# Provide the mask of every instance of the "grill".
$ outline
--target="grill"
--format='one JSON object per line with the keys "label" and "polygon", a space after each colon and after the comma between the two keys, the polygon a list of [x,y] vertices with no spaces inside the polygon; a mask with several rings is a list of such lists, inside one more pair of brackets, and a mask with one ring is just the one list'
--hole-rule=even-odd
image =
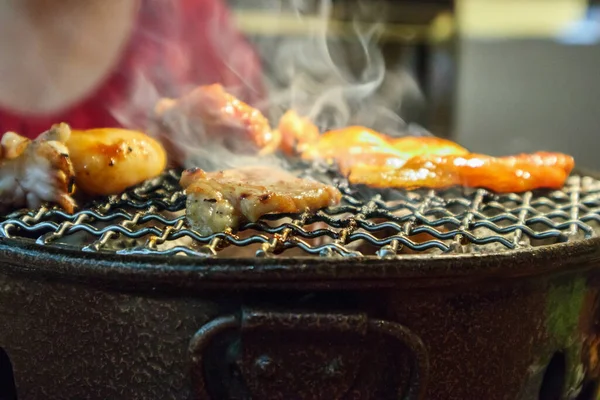
{"label": "grill", "polygon": [[171,256],[182,255],[195,257],[294,256],[298,257],[335,256],[384,258],[406,253],[453,254],[458,253],[485,253],[527,248],[592,238],[596,235],[600,222],[600,181],[591,177],[578,175],[571,176],[563,190],[530,192],[519,194],[493,194],[483,190],[455,189],[444,191],[421,190],[408,192],[393,190],[375,191],[359,187],[351,187],[331,170],[307,170],[306,175],[324,174],[344,192],[342,205],[316,212],[293,215],[269,215],[254,223],[247,223],[237,232],[221,232],[205,237],[188,227],[185,220],[185,195],[178,186],[180,171],[171,170],[154,180],[120,195],[92,203],[71,216],[58,209],[26,210],[11,214],[0,225],[0,235],[46,245],[65,246],[88,252],[114,252],[124,255],[138,254]]}
{"label": "grill", "polygon": [[174,169],[123,194],[89,202],[71,216],[56,208],[19,210],[0,221],[0,398],[18,398],[237,399],[319,399],[548,400],[560,398],[591,400],[599,396],[600,368],[597,362],[600,338],[600,180],[594,175],[574,173],[562,190],[497,195],[480,189],[420,190],[376,190],[350,185],[332,166],[296,165],[304,175],[335,184],[344,193],[342,204],[315,213],[268,215],[235,231],[203,236],[185,224],[185,196],[178,184],[180,171]]}

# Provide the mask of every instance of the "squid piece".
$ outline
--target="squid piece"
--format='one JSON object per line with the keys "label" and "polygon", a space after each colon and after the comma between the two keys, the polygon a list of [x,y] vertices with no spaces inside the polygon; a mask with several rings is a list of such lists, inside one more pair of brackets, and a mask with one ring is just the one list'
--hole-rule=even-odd
{"label": "squid piece", "polygon": [[537,153],[503,157],[494,157],[478,154],[456,155],[423,155],[414,157],[398,168],[373,165],[361,165],[353,168],[348,179],[354,184],[364,184],[372,187],[385,188],[390,187],[408,189],[425,188],[442,189],[454,186],[475,187],[484,188],[498,193],[509,192],[521,192],[539,189],[561,189],[574,167],[573,157],[560,153],[538,152]]}
{"label": "squid piece", "polygon": [[76,206],[75,200],[70,196],[73,192],[75,173],[66,144],[71,134],[68,124],[62,123],[53,126],[48,130],[32,141],[13,132],[6,132],[0,141],[0,212],[4,213],[16,209],[24,207],[35,209],[41,206],[43,202],[56,203],[69,213],[73,213]]}
{"label": "squid piece", "polygon": [[157,176],[166,168],[167,160],[166,152],[160,143],[141,132],[114,128],[103,128],[81,131],[74,130],[67,143],[71,160],[75,171],[77,187],[88,195],[103,195],[118,194],[130,187]]}

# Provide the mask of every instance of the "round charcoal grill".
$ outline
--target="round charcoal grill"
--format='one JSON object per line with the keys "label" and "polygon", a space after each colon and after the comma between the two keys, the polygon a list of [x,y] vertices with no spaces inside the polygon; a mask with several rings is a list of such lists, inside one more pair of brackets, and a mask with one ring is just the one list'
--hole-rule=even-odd
{"label": "round charcoal grill", "polygon": [[0,232],[0,397],[38,398],[217,399],[530,399],[593,399],[597,397],[599,325],[598,268],[600,261],[600,180],[583,174],[572,175],[562,190],[497,195],[481,189],[397,191],[352,187],[333,171],[311,168],[305,173],[332,181],[344,191],[343,204],[317,212],[294,215],[269,215],[234,232],[222,232],[206,237],[189,228],[185,220],[185,195],[178,186],[179,172],[174,170],[118,196],[92,202],[71,216],[55,208],[18,211],[1,220]]}

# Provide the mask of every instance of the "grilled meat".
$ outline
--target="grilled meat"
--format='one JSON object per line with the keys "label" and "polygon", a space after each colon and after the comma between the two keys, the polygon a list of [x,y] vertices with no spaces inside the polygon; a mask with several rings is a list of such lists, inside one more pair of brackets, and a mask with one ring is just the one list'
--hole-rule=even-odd
{"label": "grilled meat", "polygon": [[77,187],[87,194],[94,195],[106,195],[119,193],[130,187],[157,176],[166,168],[166,153],[163,147],[158,142],[141,132],[112,128],[81,131],[73,131],[67,143],[71,159],[75,170]]}
{"label": "grilled meat", "polygon": [[155,106],[155,119],[158,123],[160,131],[159,135],[175,162],[182,164],[186,160],[190,146],[200,146],[212,143],[216,143],[235,153],[244,154],[263,154],[272,152],[278,148],[281,139],[278,131],[272,131],[268,121],[258,110],[239,100],[225,91],[220,84],[199,87],[179,99],[163,99]]}
{"label": "grilled meat", "polygon": [[409,137],[393,138],[362,126],[352,126],[327,132],[320,136],[317,126],[306,118],[299,116],[295,111],[290,110],[281,118],[278,129],[282,137],[281,148],[287,155],[301,154],[302,158],[309,160],[317,159],[336,162],[343,172],[348,173],[353,166],[362,164],[371,165],[380,165],[399,166],[415,155],[427,154],[443,155],[448,154],[467,154],[468,150],[453,142],[444,139],[432,137]]}
{"label": "grilled meat", "polygon": [[574,166],[574,159],[566,154],[557,153],[537,152],[539,153],[502,157],[492,157],[478,154],[458,155],[422,155],[411,158],[401,167],[359,165],[353,168],[349,177],[350,182],[356,184],[364,184],[374,187],[390,187],[412,189],[424,187],[438,189],[454,186],[481,187],[497,192],[520,192],[543,188],[550,189],[558,189],[562,187]]}
{"label": "grilled meat", "polygon": [[256,222],[262,215],[276,213],[298,213],[307,210],[314,211],[332,205],[338,204],[341,198],[340,192],[333,187],[314,181],[298,178],[286,172],[264,167],[249,167],[208,173],[200,169],[187,170],[182,174],[181,185],[186,189],[187,197],[186,215],[190,225],[204,235],[222,231],[228,228],[236,229],[244,221]]}
{"label": "grilled meat", "polygon": [[358,127],[350,127],[343,129],[327,132],[305,147],[301,157],[308,159],[319,159],[336,162],[343,173],[349,176],[349,181],[354,184],[364,184],[372,187],[385,188],[393,187],[406,189],[425,188],[439,189],[453,186],[480,187],[497,192],[520,192],[542,188],[555,189],[562,187],[574,166],[574,159],[566,154],[542,152],[504,157],[494,157],[471,153],[466,149],[451,141],[433,137],[411,137],[391,138],[366,128]]}
{"label": "grilled meat", "polygon": [[76,205],[71,195],[73,187],[74,171],[66,144],[71,132],[67,124],[62,123],[53,126],[33,141],[12,132],[5,133],[0,142],[1,153],[0,162],[0,211],[4,213],[12,209],[24,207],[37,208],[44,202],[58,203],[67,213],[72,213]]}
{"label": "grilled meat", "polygon": [[302,154],[310,146],[318,141],[320,133],[317,127],[307,118],[299,116],[295,110],[288,110],[281,118],[278,125],[278,131],[281,136],[281,142],[280,147],[283,152],[288,155],[295,155]]}
{"label": "grilled meat", "polygon": [[302,157],[306,159],[319,159],[336,162],[344,174],[348,174],[355,167],[359,165],[378,166],[384,166],[393,168],[401,166],[411,157],[423,154],[443,155],[450,154],[467,154],[468,150],[451,141],[434,137],[410,137],[392,138],[364,127],[354,126],[338,130],[326,132],[303,152]]}

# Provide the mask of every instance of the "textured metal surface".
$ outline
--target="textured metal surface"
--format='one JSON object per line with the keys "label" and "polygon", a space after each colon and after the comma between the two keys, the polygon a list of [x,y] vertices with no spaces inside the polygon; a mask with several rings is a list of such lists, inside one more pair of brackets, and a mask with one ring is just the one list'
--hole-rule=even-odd
{"label": "textured metal surface", "polygon": [[215,301],[172,296],[160,298],[101,290],[85,286],[27,279],[16,279],[0,274],[0,345],[10,357],[20,399],[133,399],[147,400],[188,399],[189,388],[187,371],[188,365],[186,350],[191,334],[215,315],[221,310]]}
{"label": "textured metal surface", "polygon": [[[538,393],[559,383],[561,399],[592,400],[599,394],[595,385],[600,377],[597,358],[600,310],[598,273],[584,274],[572,268],[559,276],[514,278],[510,281],[490,280],[486,284],[454,286],[445,290],[420,289],[406,290],[356,278],[358,289],[322,290],[315,281],[313,290],[282,290],[281,283],[273,280],[265,290],[201,290],[192,294],[174,290],[142,291],[133,284],[127,290],[95,286],[91,283],[74,283],[40,277],[7,274],[0,263],[0,344],[12,362],[20,399],[157,399],[190,400],[190,394],[198,389],[188,375],[195,361],[188,351],[190,341],[201,328],[229,324],[230,335],[215,330],[204,350],[205,358],[204,371],[209,395],[216,399],[274,399],[283,381],[299,386],[303,393],[334,393],[331,399],[393,399],[399,388],[407,388],[411,353],[397,340],[365,328],[365,321],[384,321],[407,328],[421,339],[429,356],[429,378],[425,398],[429,400],[549,400]],[[347,325],[361,332],[353,336],[351,329],[324,329],[282,330],[296,315],[334,315],[327,320],[337,325],[336,314],[354,315]],[[249,319],[247,310],[266,310],[266,316],[277,314],[284,318]],[[565,361],[564,368],[553,368],[556,359]],[[315,399],[309,395],[296,398]]]}
{"label": "textured metal surface", "polygon": [[[236,328],[244,333],[258,331],[257,337],[264,343],[258,344],[246,335],[241,337],[245,343],[242,360],[238,365],[252,399],[284,399],[297,398],[318,400],[323,399],[356,398],[363,388],[355,386],[360,362],[364,355],[360,352],[360,346],[354,347],[354,351],[348,351],[347,343],[351,340],[347,336],[362,337],[373,333],[391,337],[406,347],[410,365],[405,386],[397,388],[388,388],[393,398],[407,400],[425,400],[429,370],[429,361],[427,351],[421,339],[403,325],[383,320],[370,320],[365,314],[272,312],[263,310],[244,310],[240,319],[233,315],[215,319],[201,328],[192,338],[189,349],[192,361],[192,381],[197,399],[215,398],[210,396],[205,380],[204,353],[214,339],[221,333]],[[337,341],[347,344],[341,352],[339,346],[330,345],[328,350],[311,348],[310,344],[305,344],[296,351],[293,345],[278,348],[272,345],[268,346],[267,354],[263,352],[265,335],[274,332],[279,335],[316,334],[325,335],[334,333]],[[289,373],[300,366],[305,372],[301,375]]]}
{"label": "textured metal surface", "polygon": [[182,255],[206,257],[301,256],[368,256],[382,258],[409,253],[451,254],[476,252],[485,253],[528,248],[595,237],[600,225],[600,181],[591,177],[577,175],[570,177],[563,190],[496,195],[483,190],[455,189],[441,192],[422,190],[408,192],[393,190],[378,191],[350,186],[331,171],[318,172],[339,186],[345,193],[342,205],[317,212],[297,215],[269,215],[257,222],[245,224],[238,232],[222,232],[204,237],[188,227],[185,221],[185,196],[178,186],[179,172],[170,170],[161,177],[123,194],[93,203],[71,216],[58,209],[23,210],[10,215],[0,223],[0,237],[19,239],[45,245],[65,246],[89,252],[106,252],[124,254]]}

